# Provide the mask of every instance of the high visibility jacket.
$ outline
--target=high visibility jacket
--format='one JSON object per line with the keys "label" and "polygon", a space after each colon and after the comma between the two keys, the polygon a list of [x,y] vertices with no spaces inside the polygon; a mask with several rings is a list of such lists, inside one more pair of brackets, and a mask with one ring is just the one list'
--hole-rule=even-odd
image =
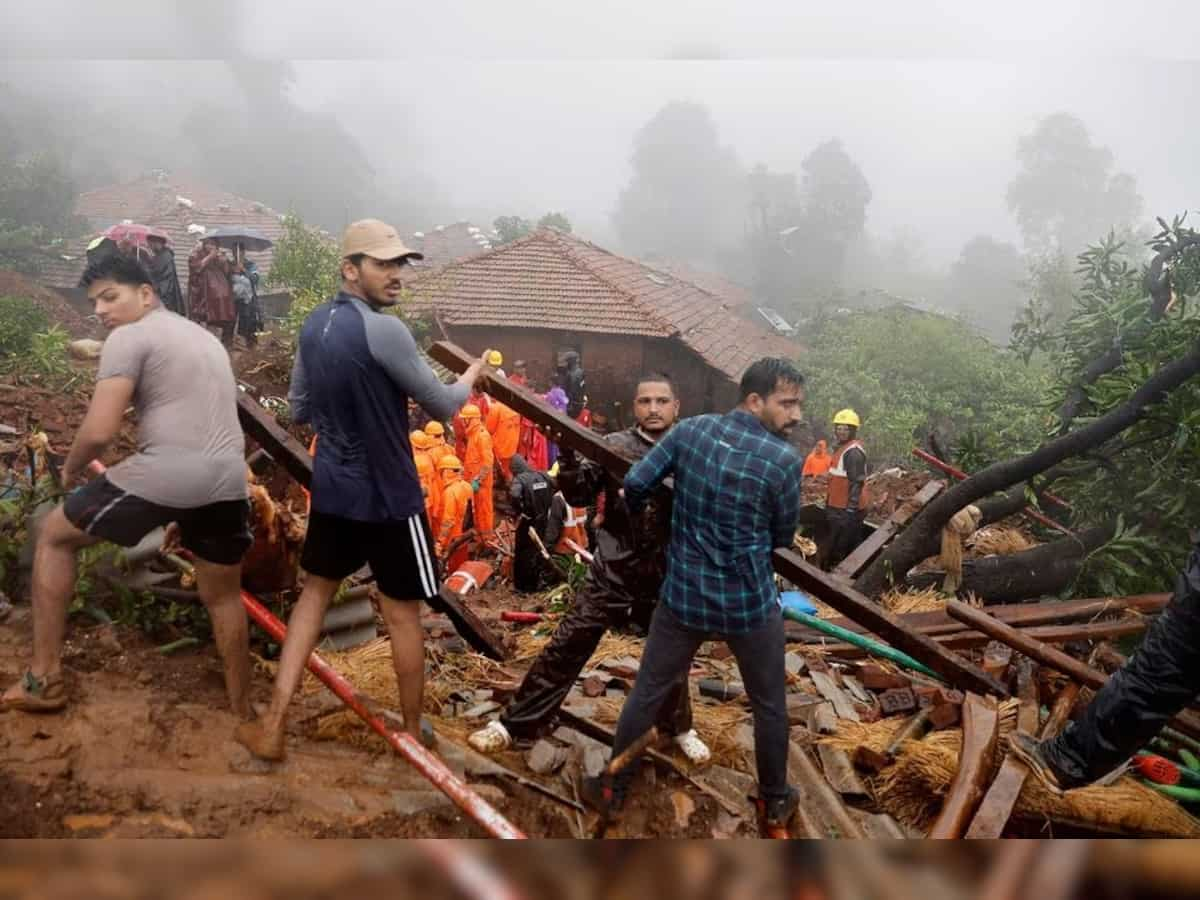
{"label": "high visibility jacket", "polygon": [[431,529],[436,533],[441,514],[442,498],[443,491],[441,482],[434,462],[428,451],[413,449],[414,460],[425,501],[425,505]]}
{"label": "high visibility jacket", "polygon": [[505,460],[510,459],[518,450],[521,426],[521,416],[511,408],[493,399],[490,404],[486,424],[487,430],[492,435],[495,455],[498,459]]}
{"label": "high visibility jacket", "polygon": [[822,439],[804,461],[802,477],[826,475],[829,471],[832,463],[832,456],[828,453],[826,442]]}
{"label": "high visibility jacket", "polygon": [[[850,502],[851,483],[845,467],[844,458],[848,450],[855,449],[861,451],[864,457],[864,469],[863,476],[865,482],[865,449],[859,440],[853,439],[835,450],[830,464],[827,500],[827,508],[848,509]],[[865,509],[867,505],[867,490],[864,482],[855,509]]]}
{"label": "high visibility jacket", "polygon": [[453,453],[453,449],[445,442],[444,438],[434,438],[435,443],[432,447],[425,451],[430,457],[434,464],[435,468],[444,456]]}
{"label": "high visibility jacket", "polygon": [[561,531],[553,552],[569,555],[575,552],[567,543],[568,539],[581,548],[588,549],[588,542],[586,529],[587,517],[587,509],[583,507],[572,507],[567,505]]}
{"label": "high visibility jacket", "polygon": [[444,481],[442,495],[442,512],[440,526],[437,536],[437,550],[439,557],[444,554],[449,543],[462,534],[466,516],[472,500],[471,486],[456,473]]}
{"label": "high visibility jacket", "polygon": [[463,480],[470,483],[479,478],[481,486],[486,483],[490,486],[494,468],[495,457],[491,435],[482,427],[468,434],[466,441],[466,451],[463,460]]}

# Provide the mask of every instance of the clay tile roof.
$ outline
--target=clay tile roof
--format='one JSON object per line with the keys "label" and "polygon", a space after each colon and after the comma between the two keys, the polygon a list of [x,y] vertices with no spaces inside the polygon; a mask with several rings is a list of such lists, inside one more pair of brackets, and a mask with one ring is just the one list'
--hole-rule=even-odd
{"label": "clay tile roof", "polygon": [[423,253],[425,258],[420,264],[421,269],[431,270],[457,261],[475,256],[492,249],[491,235],[469,222],[464,221],[445,226],[436,226],[429,230],[404,237],[405,243],[413,249]]}
{"label": "clay tile roof", "polygon": [[[187,231],[190,225],[199,225],[209,230],[220,226],[249,228],[272,240],[278,240],[283,232],[280,214],[263,204],[189,181],[162,179],[152,175],[133,182],[111,186],[79,194],[75,212],[89,221],[94,231],[61,249],[48,252],[42,263],[41,282],[53,287],[75,288],[86,264],[86,247],[99,232],[126,219],[159,228],[170,236],[181,287],[186,292],[187,258],[200,236]],[[248,252],[246,256],[256,262],[264,279],[270,269],[274,251]],[[183,197],[192,202],[191,208],[177,201],[176,197]]]}
{"label": "clay tile roof", "polygon": [[578,237],[543,228],[533,234],[483,254],[419,277],[411,285],[416,309],[434,308],[445,325],[542,328],[679,339],[713,368],[736,381],[752,361],[767,355],[795,357],[801,348],[740,317],[715,295],[692,283],[605,250]]}

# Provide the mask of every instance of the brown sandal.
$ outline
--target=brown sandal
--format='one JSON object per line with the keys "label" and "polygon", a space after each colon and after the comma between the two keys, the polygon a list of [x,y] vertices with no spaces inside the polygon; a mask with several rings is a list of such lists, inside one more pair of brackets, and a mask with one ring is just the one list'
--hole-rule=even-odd
{"label": "brown sandal", "polygon": [[49,675],[39,679],[30,670],[26,670],[21,679],[20,683],[23,693],[19,696],[0,700],[0,708],[29,712],[52,712],[62,710],[67,704],[68,700],[62,675]]}

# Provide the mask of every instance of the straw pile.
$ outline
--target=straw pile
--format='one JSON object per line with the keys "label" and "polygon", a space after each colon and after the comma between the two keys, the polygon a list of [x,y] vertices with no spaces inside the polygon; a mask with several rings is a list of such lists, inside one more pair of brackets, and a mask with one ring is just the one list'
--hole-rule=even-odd
{"label": "straw pile", "polygon": [[[1070,791],[1061,797],[1051,794],[1035,777],[1027,779],[1014,811],[1014,817],[1080,822],[1089,824],[1098,829],[1167,837],[1200,837],[1200,824],[1175,803],[1128,777],[1109,787],[1092,787]],[[927,830],[935,820],[958,767],[962,736],[959,729],[934,732],[919,741],[905,742],[896,763],[873,780],[872,787],[881,808],[911,827]],[[822,741],[850,753],[861,744],[882,752],[905,720],[899,717],[870,724],[839,722],[839,733]],[[1016,701],[1006,701],[1001,707],[1001,748],[992,764],[996,770],[1001,764],[1006,737],[1015,724]]]}
{"label": "straw pile", "polygon": [[[725,703],[711,704],[698,701],[693,693],[692,701],[694,726],[699,735],[709,746],[712,753],[712,763],[750,773],[755,773],[753,752],[744,750],[736,741],[736,734],[740,726],[751,721],[751,714],[748,708],[739,703]],[[600,724],[615,726],[624,703],[623,699],[602,697],[587,703],[594,704],[594,714],[590,717]],[[673,754],[687,768],[687,761],[681,754]]]}
{"label": "straw pile", "polygon": [[939,611],[945,608],[947,597],[935,588],[928,588],[920,591],[901,588],[897,588],[888,591],[881,596],[880,601],[882,606],[893,614],[898,614]]}
{"label": "straw pile", "polygon": [[1036,546],[1036,542],[1017,528],[994,525],[982,528],[966,539],[965,545],[974,557],[997,555],[1007,556],[1028,550]]}

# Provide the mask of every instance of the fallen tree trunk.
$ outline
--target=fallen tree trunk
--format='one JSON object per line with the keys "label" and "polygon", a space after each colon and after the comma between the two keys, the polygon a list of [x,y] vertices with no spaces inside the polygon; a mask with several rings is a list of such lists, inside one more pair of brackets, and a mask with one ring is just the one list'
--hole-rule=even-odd
{"label": "fallen tree trunk", "polygon": [[[1075,538],[1065,538],[1008,556],[991,556],[964,562],[960,594],[972,594],[986,603],[1009,603],[1028,597],[1058,594],[1073,584],[1087,555],[1105,544],[1113,535],[1114,527],[1110,524],[1080,531]],[[934,571],[909,576],[904,580],[908,586],[918,589],[936,587],[942,583],[944,573]]]}
{"label": "fallen tree trunk", "polygon": [[927,555],[920,551],[960,509],[985,497],[1024,482],[1069,458],[1080,455],[1102,444],[1139,421],[1150,408],[1200,372],[1200,344],[1194,344],[1186,355],[1164,366],[1146,381],[1122,404],[1083,427],[1048,442],[1029,454],[992,465],[953,487],[931,502],[879,557],[867,569],[855,585],[859,591],[868,595],[878,595],[890,581],[902,581],[910,569]]}

